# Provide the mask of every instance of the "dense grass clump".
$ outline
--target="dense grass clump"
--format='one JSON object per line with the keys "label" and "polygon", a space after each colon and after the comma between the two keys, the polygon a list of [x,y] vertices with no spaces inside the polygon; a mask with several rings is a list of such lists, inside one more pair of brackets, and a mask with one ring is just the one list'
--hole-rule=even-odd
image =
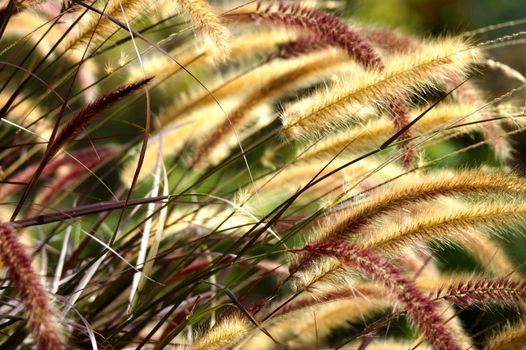
{"label": "dense grass clump", "polygon": [[[2,271],[0,314],[0,349],[357,349],[520,349],[526,338],[524,267],[511,256],[525,251],[507,249],[505,243],[523,244],[526,219],[526,179],[508,166],[515,152],[509,136],[523,131],[524,107],[519,95],[526,82],[522,73],[490,57],[487,47],[515,44],[519,33],[485,41],[475,33],[491,33],[492,27],[467,35],[419,38],[337,16],[342,5],[338,1],[252,2],[190,0],[144,1],[16,1],[3,2],[0,14],[0,264]],[[516,84],[504,94],[488,100],[483,71],[490,68]]]}

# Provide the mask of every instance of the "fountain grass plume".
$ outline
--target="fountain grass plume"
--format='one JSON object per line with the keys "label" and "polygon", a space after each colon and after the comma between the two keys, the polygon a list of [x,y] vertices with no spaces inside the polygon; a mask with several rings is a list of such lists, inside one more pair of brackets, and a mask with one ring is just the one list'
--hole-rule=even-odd
{"label": "fountain grass plume", "polygon": [[383,284],[396,295],[410,318],[424,335],[427,341],[432,345],[433,349],[440,350],[438,349],[448,350],[459,349],[458,345],[449,330],[444,327],[445,320],[439,314],[436,306],[433,302],[417,289],[414,283],[405,278],[401,273],[399,269],[390,262],[379,255],[375,254],[369,250],[344,243],[327,243],[323,244],[309,244],[302,249],[311,253],[329,256],[334,256],[349,268],[358,270],[364,273],[370,278]]}
{"label": "fountain grass plume", "polygon": [[62,350],[66,349],[64,338],[62,332],[61,327],[57,320],[57,316],[50,303],[48,295],[44,288],[39,277],[33,269],[31,265],[31,259],[18,240],[12,227],[5,223],[0,223],[0,259],[3,266],[7,269],[7,273],[15,288],[19,294],[22,303],[26,309],[28,327],[33,335],[37,349],[42,350]]}

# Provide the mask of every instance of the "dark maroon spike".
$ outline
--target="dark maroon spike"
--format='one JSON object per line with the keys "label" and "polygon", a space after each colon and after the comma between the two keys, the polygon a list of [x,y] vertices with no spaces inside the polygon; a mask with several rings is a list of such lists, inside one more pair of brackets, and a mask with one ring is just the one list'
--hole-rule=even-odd
{"label": "dark maroon spike", "polygon": [[360,248],[351,244],[343,243],[310,244],[301,249],[315,254],[335,257],[348,267],[357,269],[364,273],[374,280],[384,284],[390,290],[397,295],[398,299],[403,305],[408,316],[420,329],[423,333],[425,337],[435,350],[448,350],[459,349],[452,334],[444,325],[445,321],[440,316],[437,310],[435,303],[427,297],[416,287],[414,283],[406,279],[401,273],[399,269],[390,262],[382,257],[375,254],[369,250]]}
{"label": "dark maroon spike", "polygon": [[39,278],[31,267],[31,259],[22,246],[9,225],[0,222],[0,260],[7,270],[9,277],[20,295],[20,299],[25,307],[27,313],[28,325],[33,333],[39,350],[63,350],[65,348],[58,330],[53,311],[48,302],[48,296],[41,283]]}
{"label": "dark maroon spike", "polygon": [[328,47],[327,43],[319,39],[317,36],[311,34],[309,35],[305,35],[295,40],[284,43],[278,45],[278,52],[277,57],[287,59],[314,52],[322,49]]}
{"label": "dark maroon spike", "polygon": [[53,143],[49,147],[48,157],[50,158],[66,144],[79,134],[82,129],[92,120],[101,113],[123,98],[132,94],[147,85],[153,78],[149,77],[130,84],[123,85],[109,93],[96,100],[72,117],[68,123],[63,127],[57,135]]}
{"label": "dark maroon spike", "polygon": [[280,3],[276,8],[271,5],[248,16],[252,21],[260,21],[265,20],[274,23],[299,28],[308,32],[318,37],[320,41],[325,43],[326,45],[340,48],[346,52],[351,57],[367,68],[374,68],[383,69],[384,65],[381,57],[372,46],[367,43],[356,31],[336,16],[313,9],[300,6],[300,4],[292,4]]}

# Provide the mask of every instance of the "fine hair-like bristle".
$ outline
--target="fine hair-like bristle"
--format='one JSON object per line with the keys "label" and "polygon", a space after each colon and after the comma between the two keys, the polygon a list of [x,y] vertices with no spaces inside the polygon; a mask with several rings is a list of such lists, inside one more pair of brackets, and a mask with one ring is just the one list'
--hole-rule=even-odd
{"label": "fine hair-like bristle", "polygon": [[192,345],[192,349],[197,350],[218,350],[232,347],[238,339],[242,338],[251,328],[251,324],[246,318],[238,316],[224,318],[202,337],[199,337],[197,341]]}
{"label": "fine hair-like bristle", "polygon": [[[97,49],[107,36],[118,28],[114,23],[104,16],[91,13],[83,14],[83,15],[74,33],[65,44],[67,50],[76,48],[83,49],[82,45],[89,43],[91,44],[87,49],[88,52],[92,52]],[[145,6],[145,2],[138,0],[109,0],[103,8],[105,15],[114,17],[123,22],[129,21],[137,16],[142,12],[152,10],[152,6]],[[126,18],[122,13],[124,11]]]}
{"label": "fine hair-like bristle", "polygon": [[49,298],[44,288],[41,283],[40,279],[31,266],[31,259],[25,251],[15,235],[13,229],[8,224],[0,223],[0,260],[7,270],[9,277],[20,295],[20,298],[26,310],[29,330],[33,333],[38,350],[61,350],[66,349],[60,327],[53,309],[49,303]]}
{"label": "fine hair-like bristle", "polygon": [[463,41],[457,38],[447,38],[425,46],[416,53],[393,55],[383,71],[355,71],[338,79],[334,85],[325,90],[320,90],[308,97],[286,107],[283,116],[283,131],[289,138],[306,138],[314,135],[325,134],[324,129],[332,130],[341,128],[349,118],[354,118],[364,106],[388,105],[390,101],[401,96],[407,96],[430,87],[440,86],[449,80],[449,76],[463,76],[472,64],[477,61],[478,54]]}
{"label": "fine hair-like bristle", "polygon": [[[513,147],[526,125],[524,97],[526,79],[520,71],[494,60],[496,51],[525,42],[520,28],[526,20],[515,20],[456,35],[423,36],[361,22],[361,18],[383,16],[392,4],[351,6],[357,16],[347,19],[349,0],[256,1],[194,0],[109,0],[79,1],[4,0],[0,8],[0,105],[0,216],[11,220],[0,224],[0,297],[0,348],[64,349],[69,348],[176,348],[181,350],[426,349],[520,349],[525,341],[526,281],[519,257],[526,222],[526,180]],[[407,29],[415,22],[402,4],[388,19],[402,19]],[[504,316],[514,323],[491,336]]]}
{"label": "fine hair-like bristle", "polygon": [[337,258],[348,267],[358,269],[366,274],[371,278],[383,284],[395,294],[403,305],[408,315],[411,319],[420,329],[429,343],[436,349],[451,350],[459,348],[455,340],[449,330],[444,327],[445,320],[441,318],[433,302],[422,294],[412,282],[403,277],[398,268],[397,268],[387,260],[365,249],[343,243],[329,243],[321,245],[313,244],[305,246],[303,249],[316,254],[333,256]]}
{"label": "fine hair-like bristle", "polygon": [[49,156],[50,158],[69,142],[77,136],[87,124],[104,111],[123,98],[130,95],[144,87],[153,79],[149,77],[130,84],[127,84],[120,87],[94,101],[73,116],[62,128],[57,134],[53,142],[49,147]]}
{"label": "fine hair-like bristle", "polygon": [[450,285],[447,290],[441,293],[437,293],[447,300],[459,305],[465,305],[476,304],[484,307],[492,303],[514,304],[518,302],[524,302],[526,299],[526,281],[522,280],[520,281],[504,277],[495,279],[483,278],[469,280]]}
{"label": "fine hair-like bristle", "polygon": [[[514,175],[505,176],[497,174],[464,171],[449,177],[445,174],[445,176],[424,178],[416,184],[412,183],[395,187],[381,195],[377,196],[361,205],[347,209],[326,221],[328,225],[318,232],[314,239],[317,242],[342,241],[349,239],[358,233],[360,229],[390,210],[398,209],[408,204],[422,202],[439,196],[466,195],[478,193],[523,193],[526,189],[526,181]],[[382,232],[364,238],[360,243],[371,248],[381,241],[387,244],[389,234],[393,240],[397,240],[393,237],[402,237],[383,228]],[[454,218],[446,213],[432,213],[446,223],[449,217]],[[311,257],[304,257],[297,262],[299,267],[308,261]],[[407,231],[412,227],[417,231],[416,227],[408,223]],[[469,216],[469,208],[463,214]],[[425,216],[415,220],[427,220]],[[479,221],[473,218],[473,226]],[[477,211],[473,209],[472,214]],[[462,215],[458,213],[453,215]]]}
{"label": "fine hair-like bristle", "polygon": [[361,38],[358,32],[335,16],[312,8],[303,7],[301,4],[294,4],[280,3],[279,5],[259,6],[257,11],[248,15],[249,18],[256,21],[266,20],[274,23],[292,27],[296,27],[317,37],[328,45],[340,48],[345,51],[348,55],[367,68],[375,68],[382,69],[384,65],[380,56],[373,47]]}
{"label": "fine hair-like bristle", "polygon": [[203,34],[215,44],[215,49],[225,58],[227,58],[229,54],[229,46],[230,34],[226,27],[222,25],[219,17],[214,12],[206,0],[175,0],[180,7],[183,13],[188,16],[196,27],[197,31]]}
{"label": "fine hair-like bristle", "polygon": [[[254,84],[253,91],[244,96],[237,109],[227,116],[226,120],[208,137],[205,142],[201,143],[195,153],[195,164],[200,164],[205,157],[230,133],[238,127],[243,121],[248,113],[257,106],[302,85],[306,85],[313,80],[327,72],[327,68],[340,62],[340,57],[330,52],[326,53],[315,54],[310,57],[300,58],[286,64],[281,64],[281,69],[276,69],[273,73],[261,78],[259,84]],[[280,62],[276,62],[273,67],[278,67]]]}
{"label": "fine hair-like bristle", "polygon": [[[308,161],[314,158],[323,158],[331,157],[338,153],[344,154],[351,152],[354,154],[366,151],[370,151],[379,146],[397,131],[393,123],[386,118],[379,118],[370,120],[356,126],[345,129],[330,136],[328,136],[312,145],[312,147],[309,142],[299,157],[303,161]],[[469,124],[476,119],[476,109],[473,105],[461,103],[444,103],[434,108],[426,114],[424,118],[417,123],[410,129],[412,137],[416,138],[414,143],[419,141],[418,136],[422,136],[430,133],[439,131],[440,138],[444,139],[459,133],[467,133],[480,130],[476,124]],[[410,113],[409,119],[415,118],[423,112],[419,109]],[[464,123],[468,125],[455,127],[455,126]]]}
{"label": "fine hair-like bristle", "polygon": [[[269,333],[281,344],[290,349],[307,349],[315,347],[317,342],[322,342],[334,331],[350,322],[357,321],[386,309],[390,306],[388,300],[356,295],[348,298],[324,302],[320,300],[316,303],[281,313],[270,319],[262,324]],[[234,349],[253,350],[264,348],[275,348],[276,344],[258,329],[254,329],[246,336],[246,340],[239,342]]]}
{"label": "fine hair-like bristle", "polygon": [[490,226],[497,223],[501,224],[513,225],[524,220],[526,213],[526,207],[521,203],[501,204],[503,203],[492,203],[488,204],[480,204],[467,206],[465,209],[439,212],[432,212],[427,215],[417,218],[404,225],[400,225],[392,229],[387,229],[382,232],[363,239],[360,243],[361,246],[369,248],[386,253],[394,253],[395,249],[401,247],[418,240],[423,240],[429,242],[435,242],[440,240],[442,243],[451,242],[462,242],[464,237],[463,230],[472,228]]}
{"label": "fine hair-like bristle", "polygon": [[508,323],[500,330],[491,335],[491,337],[487,340],[485,349],[490,350],[500,350],[519,349],[523,348],[526,341],[526,319],[522,317],[522,319],[515,323]]}

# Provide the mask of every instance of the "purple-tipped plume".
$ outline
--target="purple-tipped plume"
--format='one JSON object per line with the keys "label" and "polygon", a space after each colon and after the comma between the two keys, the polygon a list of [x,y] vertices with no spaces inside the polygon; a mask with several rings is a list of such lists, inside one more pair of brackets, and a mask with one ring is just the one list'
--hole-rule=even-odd
{"label": "purple-tipped plume", "polygon": [[302,7],[300,4],[289,4],[281,3],[276,7],[271,5],[263,9],[259,4],[255,13],[250,14],[249,18],[255,21],[265,20],[274,23],[299,28],[306,31],[319,38],[326,45],[340,48],[345,51],[348,55],[367,68],[374,68],[383,69],[384,65],[380,56],[373,47],[366,42],[356,31],[336,16],[314,9]]}
{"label": "purple-tipped plume", "polygon": [[83,128],[92,120],[101,113],[123,98],[132,94],[148,84],[153,78],[149,77],[130,84],[123,85],[114,90],[91,103],[85,108],[72,117],[66,125],[62,128],[49,148],[49,157],[53,156],[60,149],[78,135]]}
{"label": "purple-tipped plume", "polygon": [[335,257],[348,267],[355,268],[364,273],[374,280],[382,283],[395,294],[404,307],[409,317],[419,328],[423,333],[425,337],[435,350],[448,350],[459,349],[452,334],[444,325],[445,321],[440,316],[433,301],[428,298],[416,287],[414,283],[403,277],[399,269],[387,260],[374,254],[370,250],[360,248],[354,245],[349,245],[345,243],[329,243],[325,244],[309,244],[302,249],[316,254]]}
{"label": "purple-tipped plume", "polygon": [[526,281],[515,280],[508,278],[498,278],[496,279],[483,279],[464,282],[460,282],[449,287],[444,298],[445,299],[459,305],[482,304],[494,302],[498,302],[508,304],[525,301],[526,299]]}
{"label": "purple-tipped plume", "polygon": [[31,267],[31,260],[15,235],[12,228],[8,224],[0,223],[0,260],[7,270],[9,278],[20,295],[20,298],[26,309],[28,325],[33,334],[39,350],[61,350],[65,349],[53,311],[48,302],[48,296],[41,283],[39,278]]}

